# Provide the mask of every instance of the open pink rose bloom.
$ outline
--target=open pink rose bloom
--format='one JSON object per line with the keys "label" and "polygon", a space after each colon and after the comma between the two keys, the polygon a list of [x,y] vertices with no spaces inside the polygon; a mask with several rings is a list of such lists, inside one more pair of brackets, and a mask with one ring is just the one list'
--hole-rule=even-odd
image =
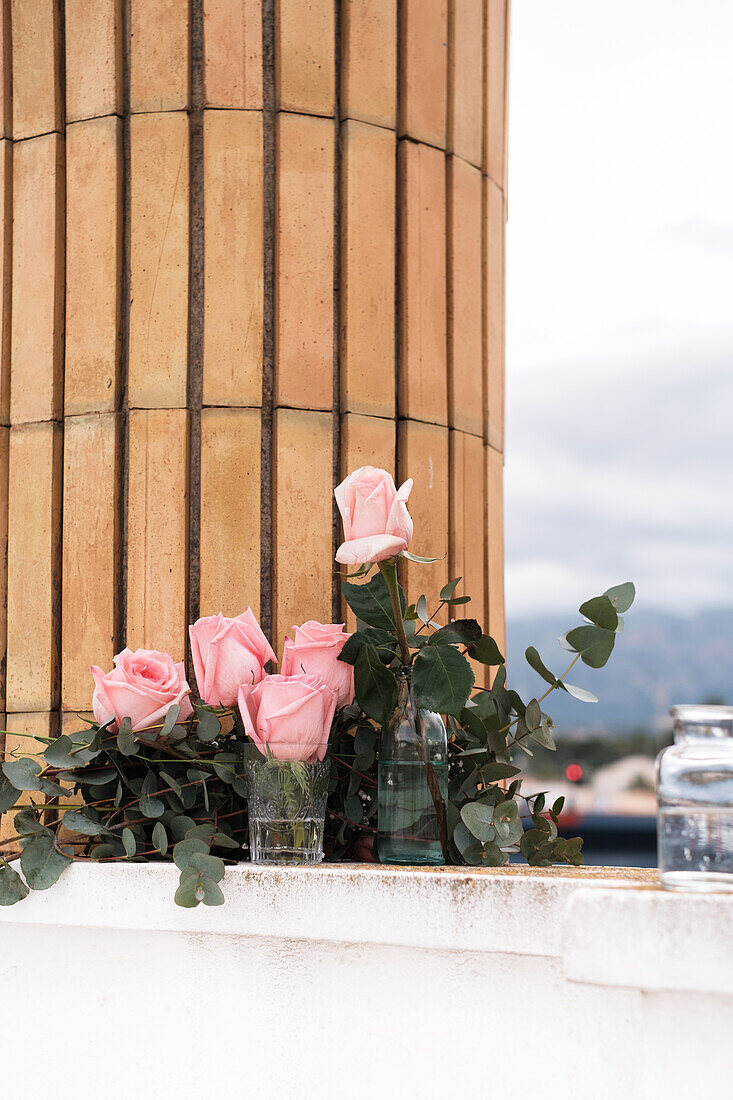
{"label": "open pink rose bloom", "polygon": [[242,685],[239,690],[239,708],[246,732],[263,755],[269,750],[277,760],[312,762],[325,759],[331,726],[336,707],[336,694],[320,677],[301,675],[286,676],[279,675],[267,675],[258,685]]}
{"label": "open pink rose bloom", "polygon": [[335,559],[340,563],[353,566],[382,561],[407,549],[413,536],[413,523],[407,508],[407,502],[413,483],[410,478],[397,490],[391,476],[387,471],[366,465],[351,474],[335,489],[335,497],[343,521],[344,541],[338,549]]}
{"label": "open pink rose bloom", "polygon": [[183,661],[176,663],[170,655],[162,652],[139,649],[133,652],[126,648],[114,658],[114,669],[107,674],[97,666],[91,666],[91,672],[94,680],[93,711],[95,720],[102,725],[114,716],[113,729],[118,729],[121,719],[130,717],[133,732],[161,723],[170,707],[177,703],[180,707],[179,719],[184,721],[194,712],[189,698],[190,689],[186,680]]}
{"label": "open pink rose bloom", "polygon": [[354,671],[352,666],[337,659],[350,635],[344,631],[343,624],[322,624],[310,620],[300,627],[293,627],[293,638],[285,638],[281,669],[282,675],[294,675],[319,676],[337,695],[336,707],[341,708],[354,700]]}
{"label": "open pink rose bloom", "polygon": [[250,608],[236,618],[226,618],[221,614],[201,618],[189,628],[192,655],[197,682],[202,700],[208,705],[229,707],[236,705],[240,684],[258,684],[264,676],[264,666],[269,661],[277,662],[276,656]]}

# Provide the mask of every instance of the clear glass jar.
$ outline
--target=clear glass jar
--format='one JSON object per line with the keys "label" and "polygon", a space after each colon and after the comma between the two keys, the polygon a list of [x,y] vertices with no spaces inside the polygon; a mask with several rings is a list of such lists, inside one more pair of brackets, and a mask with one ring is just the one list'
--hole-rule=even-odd
{"label": "clear glass jar", "polygon": [[400,679],[398,703],[391,720],[383,729],[380,742],[378,780],[378,825],[377,852],[381,863],[409,865],[444,865],[447,855],[446,804],[448,787],[448,752],[446,728],[440,715],[416,708],[408,677]]}
{"label": "clear glass jar", "polygon": [[329,758],[312,762],[286,761],[263,757],[255,747],[245,752],[245,779],[247,784],[251,862],[304,864],[322,862],[326,805],[328,796],[330,762]]}
{"label": "clear glass jar", "polygon": [[660,876],[663,886],[669,889],[703,891],[733,891],[733,706],[682,705],[671,708],[675,743],[661,752],[657,758],[658,835],[658,859]]}

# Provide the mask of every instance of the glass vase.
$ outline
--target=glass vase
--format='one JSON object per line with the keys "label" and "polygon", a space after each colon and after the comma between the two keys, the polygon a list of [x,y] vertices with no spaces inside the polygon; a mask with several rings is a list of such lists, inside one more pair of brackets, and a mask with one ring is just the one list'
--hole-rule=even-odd
{"label": "glass vase", "polygon": [[685,705],[672,708],[675,743],[661,752],[657,759],[658,833],[658,866],[663,887],[674,890],[713,891],[733,891],[733,707],[705,705],[697,706]]}
{"label": "glass vase", "polygon": [[245,774],[248,796],[250,855],[252,862],[272,864],[314,864],[322,862],[326,805],[329,785],[330,762],[328,758],[311,762],[279,760],[271,756],[266,758],[253,747],[245,757]]}
{"label": "glass vase", "polygon": [[422,710],[416,706],[408,677],[400,679],[397,707],[389,723],[383,728],[380,742],[378,778],[378,831],[377,848],[380,861],[387,864],[443,866],[447,857],[446,805],[448,786],[448,751],[445,725],[438,714]]}

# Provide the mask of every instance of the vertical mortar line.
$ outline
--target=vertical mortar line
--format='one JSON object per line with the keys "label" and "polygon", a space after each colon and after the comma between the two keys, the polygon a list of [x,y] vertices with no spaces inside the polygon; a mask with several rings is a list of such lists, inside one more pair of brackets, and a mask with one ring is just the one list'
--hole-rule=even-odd
{"label": "vertical mortar line", "polygon": [[[335,67],[334,142],[334,258],[333,303],[333,461],[332,489],[341,481],[341,305],[340,301],[341,285],[342,184],[341,101],[341,4],[337,1],[334,6],[335,32],[334,63]],[[338,569],[332,568],[332,619],[336,623],[342,619],[341,585]],[[333,560],[340,544],[341,523],[340,512],[332,495],[333,536],[332,541],[332,554]]]}
{"label": "vertical mortar line", "polygon": [[[487,297],[489,272],[488,257],[488,207],[487,186],[488,142],[487,137],[488,115],[488,7],[490,0],[484,0],[482,34],[482,156],[481,233],[482,259],[481,268],[482,367],[483,459],[484,507],[483,534],[484,582],[484,605],[483,610],[485,630],[489,631],[489,543],[491,535],[488,522],[490,481],[488,471],[489,445],[488,424],[488,397],[489,393],[488,378],[489,363],[488,358],[488,326]],[[486,686],[490,686],[487,672]]]}
{"label": "vertical mortar line", "polygon": [[60,418],[60,441],[54,448],[52,475],[52,502],[55,495],[58,502],[58,508],[55,551],[58,582],[54,588],[54,605],[53,610],[55,661],[53,676],[54,684],[50,710],[57,713],[56,721],[60,726],[60,716],[62,704],[62,675],[63,551],[63,522],[64,500],[63,485],[65,430],[64,409],[64,391],[66,336],[66,246],[67,224],[66,195],[66,173],[67,169],[65,100],[66,86],[65,53],[65,0],[59,0],[56,16],[56,68],[58,84],[59,106],[58,123],[62,138],[61,153],[63,172],[57,170],[57,195],[56,204],[57,216],[63,226],[63,251],[61,270],[56,291],[60,299],[57,312],[62,328],[59,353],[60,357],[58,406]]}
{"label": "vertical mortar line", "polygon": [[454,69],[455,39],[455,21],[456,17],[455,0],[449,0],[448,11],[446,122],[446,144],[444,168],[445,172],[445,215],[446,235],[445,239],[446,303],[446,343],[447,419],[449,432],[448,469],[449,486],[451,481],[450,431],[454,423],[454,412],[453,383],[454,367],[452,350],[453,346],[453,268],[452,183],[453,113],[453,103],[455,92]]}
{"label": "vertical mortar line", "polygon": [[261,487],[260,592],[260,623],[266,635],[272,639],[274,616],[274,555],[275,551],[274,498],[275,488],[273,442],[275,348],[275,210],[276,188],[276,97],[275,74],[275,0],[262,0],[263,69],[263,338],[260,481]]}
{"label": "vertical mortar line", "polygon": [[121,168],[122,214],[121,271],[117,393],[116,484],[116,532],[114,629],[116,652],[122,651],[126,643],[128,546],[129,460],[129,398],[128,393],[130,298],[131,288],[131,158],[130,113],[131,21],[131,0],[123,0],[121,33],[122,39],[122,164]]}
{"label": "vertical mortar line", "polygon": [[[396,71],[395,86],[396,90],[395,117],[395,239],[394,294],[395,305],[394,316],[394,422],[395,426],[394,463],[395,477],[398,485],[405,480],[406,471],[402,467],[400,456],[400,381],[401,359],[401,328],[403,304],[403,291],[401,283],[402,243],[403,232],[402,217],[402,182],[400,168],[400,129],[402,86],[402,51],[406,25],[406,6],[397,1],[396,53],[395,57]],[[405,582],[405,569],[403,561],[398,561],[398,576],[401,583]]]}
{"label": "vertical mortar line", "polygon": [[[0,61],[8,95],[5,107],[5,116],[2,121],[3,131],[9,144],[9,177],[6,181],[5,192],[2,196],[4,225],[5,270],[7,279],[11,280],[10,293],[3,291],[5,299],[3,305],[8,311],[6,318],[6,333],[12,332],[12,272],[13,238],[13,173],[14,151],[12,140],[12,23],[10,16],[10,5],[4,3],[0,12],[0,18],[3,22],[4,53]],[[7,525],[9,505],[9,463],[10,431],[9,422],[10,394],[8,391],[8,462],[3,473],[6,504],[6,534],[2,566],[5,571],[6,593],[4,655],[0,672],[3,682],[4,709],[7,713],[7,575],[8,553]],[[5,728],[0,731],[0,761],[4,759],[5,745]],[[10,363],[8,360],[6,374],[2,383],[10,387]],[[0,350],[9,357],[12,343],[9,335],[7,347]],[[7,725],[6,714],[2,726]]]}
{"label": "vertical mortar line", "polygon": [[203,64],[203,0],[190,0],[190,67],[189,156],[189,311],[187,399],[189,426],[189,505],[187,586],[186,601],[188,622],[192,623],[198,618],[200,601],[201,455],[201,416],[203,393],[203,317],[204,295],[204,232],[203,107],[204,99]]}

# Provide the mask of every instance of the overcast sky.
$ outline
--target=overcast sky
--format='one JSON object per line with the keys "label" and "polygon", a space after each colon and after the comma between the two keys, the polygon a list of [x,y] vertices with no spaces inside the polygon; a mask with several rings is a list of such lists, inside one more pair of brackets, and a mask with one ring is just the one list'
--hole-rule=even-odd
{"label": "overcast sky", "polygon": [[640,606],[689,611],[733,602],[733,0],[513,0],[509,119],[509,220],[507,234],[507,350],[506,573],[508,618],[560,610],[572,613],[582,599],[620,581],[636,580]]}

